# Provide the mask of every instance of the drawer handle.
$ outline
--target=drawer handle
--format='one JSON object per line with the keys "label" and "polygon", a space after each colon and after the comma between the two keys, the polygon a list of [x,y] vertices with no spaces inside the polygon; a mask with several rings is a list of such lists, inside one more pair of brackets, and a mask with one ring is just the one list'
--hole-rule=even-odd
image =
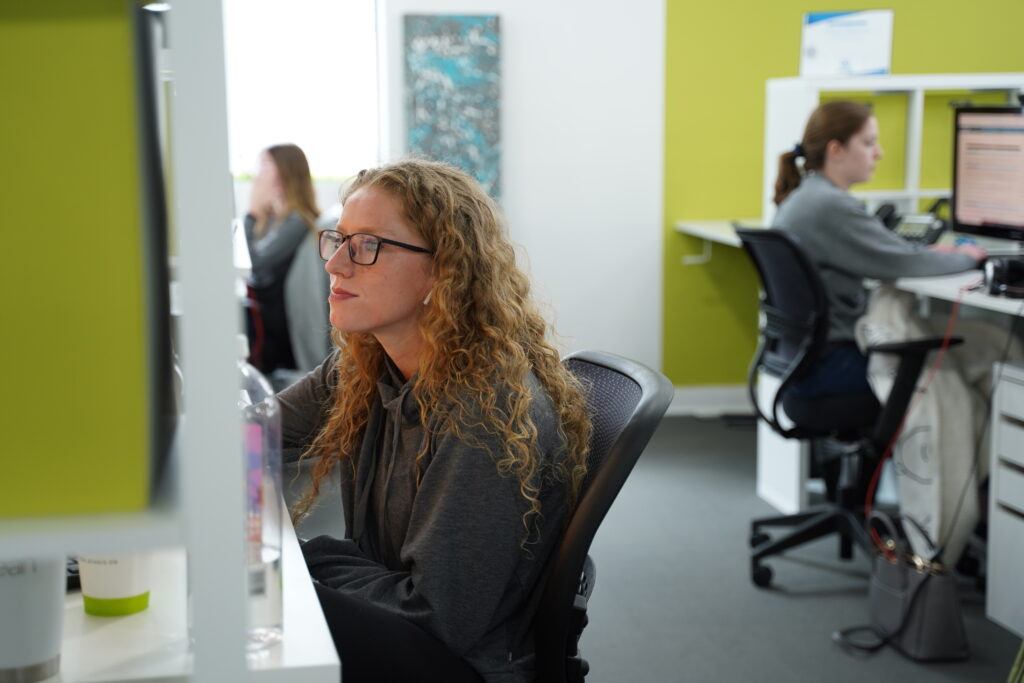
{"label": "drawer handle", "polygon": [[1016,517],[1021,520],[1024,520],[1024,513],[1002,502],[998,502],[997,507],[1009,514]]}
{"label": "drawer handle", "polygon": [[1005,456],[1000,456],[998,460],[999,460],[999,465],[1008,469],[1016,472],[1020,474],[1024,474],[1024,466],[1015,461],[1008,460]]}

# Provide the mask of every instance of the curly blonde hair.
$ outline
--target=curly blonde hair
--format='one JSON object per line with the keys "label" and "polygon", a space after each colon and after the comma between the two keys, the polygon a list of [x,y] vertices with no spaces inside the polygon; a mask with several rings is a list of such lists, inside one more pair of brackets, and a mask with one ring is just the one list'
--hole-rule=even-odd
{"label": "curly blonde hair", "polygon": [[[409,159],[361,172],[344,193],[342,204],[358,190],[371,187],[385,191],[400,202],[406,216],[433,251],[432,272],[435,281],[418,325],[424,344],[413,388],[422,425],[444,405],[446,417],[438,429],[473,442],[468,427],[498,436],[504,451],[493,454],[499,473],[516,476],[528,510],[523,514],[524,544],[529,542],[541,513],[540,490],[545,479],[566,485],[570,510],[574,508],[586,473],[591,427],[582,386],[561,364],[556,348],[546,339],[550,329],[530,298],[529,280],[518,267],[497,206],[476,181],[462,171],[445,164],[417,159]],[[337,382],[326,424],[303,457],[316,457],[311,486],[295,510],[298,518],[307,513],[323,481],[335,466],[347,459],[352,469],[376,392],[376,383],[384,367],[384,350],[372,335],[361,333],[341,333],[335,330],[332,337],[340,350],[335,367]],[[531,370],[551,399],[566,450],[564,456],[543,464],[537,445],[537,428],[530,415],[531,395],[526,381]],[[426,439],[416,458],[419,478],[430,439]]]}

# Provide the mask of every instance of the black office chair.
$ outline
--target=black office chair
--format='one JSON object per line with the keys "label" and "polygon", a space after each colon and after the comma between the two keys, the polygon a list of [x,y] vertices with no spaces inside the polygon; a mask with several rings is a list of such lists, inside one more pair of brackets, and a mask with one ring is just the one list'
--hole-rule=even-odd
{"label": "black office chair", "polygon": [[[760,341],[749,371],[748,388],[758,416],[784,438],[807,439],[829,439],[840,442],[839,471],[833,501],[797,514],[754,519],[751,525],[751,577],[756,586],[769,586],[773,570],[761,563],[763,559],[835,532],[840,534],[840,557],[850,559],[854,543],[867,552],[872,546],[863,521],[864,494],[874,467],[899,428],[929,352],[942,346],[941,337],[880,345],[868,349],[868,353],[890,353],[899,356],[898,369],[890,395],[882,408],[871,392],[802,398],[789,391],[794,382],[806,376],[827,349],[828,307],[824,285],[818,273],[793,236],[777,229],[736,229],[744,248],[752,259],[762,282]],[[757,400],[756,380],[762,371],[781,380],[769,409],[764,410]],[[790,532],[774,540],[761,529],[776,527],[793,528]],[[791,424],[784,424],[780,417],[780,405]],[[950,345],[961,343],[961,339],[952,339]]]}
{"label": "black office chair", "polygon": [[589,472],[582,495],[561,539],[552,552],[544,576],[534,591],[539,603],[533,623],[537,680],[547,683],[581,683],[590,668],[578,653],[578,641],[587,621],[586,610],[596,577],[594,566],[588,552],[596,531],[662,418],[674,394],[673,386],[665,376],[638,363],[615,355],[593,351],[580,351],[565,358],[563,363],[586,387],[588,405],[593,423]]}

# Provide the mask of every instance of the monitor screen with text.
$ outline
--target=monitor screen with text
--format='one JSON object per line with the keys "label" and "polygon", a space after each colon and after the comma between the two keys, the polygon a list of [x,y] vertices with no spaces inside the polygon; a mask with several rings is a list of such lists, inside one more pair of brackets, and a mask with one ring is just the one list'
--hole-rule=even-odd
{"label": "monitor screen with text", "polygon": [[981,109],[959,109],[956,114],[954,165],[953,214],[955,230],[1024,241],[1024,112],[1019,108],[985,108]]}

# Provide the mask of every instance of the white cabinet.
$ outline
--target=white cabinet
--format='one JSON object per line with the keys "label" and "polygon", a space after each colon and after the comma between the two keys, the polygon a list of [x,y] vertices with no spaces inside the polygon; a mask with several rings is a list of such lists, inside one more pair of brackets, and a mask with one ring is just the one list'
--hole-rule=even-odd
{"label": "white cabinet", "polygon": [[1024,566],[1024,368],[1006,365],[995,369],[992,376],[999,378],[992,406],[992,433],[989,508],[988,570],[986,605],[987,616],[1020,636],[1024,636],[1024,594],[1021,590],[1021,570]]}
{"label": "white cabinet", "polygon": [[765,225],[769,225],[775,213],[773,198],[779,156],[800,141],[808,116],[817,107],[822,92],[835,93],[906,93],[908,99],[906,128],[904,186],[884,190],[855,193],[871,203],[892,202],[904,212],[916,211],[918,199],[948,196],[949,189],[924,189],[920,188],[922,144],[924,124],[925,96],[926,92],[955,91],[1003,91],[1013,95],[1024,90],[1024,73],[991,74],[907,75],[840,78],[791,78],[769,79],[766,84],[763,195],[762,216]]}

